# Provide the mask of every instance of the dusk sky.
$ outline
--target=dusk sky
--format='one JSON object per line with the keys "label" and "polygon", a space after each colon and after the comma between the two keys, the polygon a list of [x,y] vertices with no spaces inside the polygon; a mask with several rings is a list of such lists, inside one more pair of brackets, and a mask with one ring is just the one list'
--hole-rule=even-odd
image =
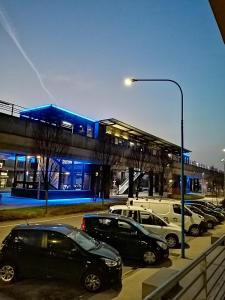
{"label": "dusk sky", "polygon": [[31,107],[52,103],[97,120],[113,117],[174,143],[180,145],[180,122],[181,99],[179,89],[174,84],[165,82],[139,82],[131,87],[125,87],[123,81],[125,77],[147,78],[167,78],[175,80],[181,85],[184,95],[184,147],[192,150],[191,159],[205,164],[223,169],[223,165],[220,161],[225,155],[222,151],[225,146],[225,46],[211,10],[208,0],[87,0],[0,0],[0,99],[26,107]]}

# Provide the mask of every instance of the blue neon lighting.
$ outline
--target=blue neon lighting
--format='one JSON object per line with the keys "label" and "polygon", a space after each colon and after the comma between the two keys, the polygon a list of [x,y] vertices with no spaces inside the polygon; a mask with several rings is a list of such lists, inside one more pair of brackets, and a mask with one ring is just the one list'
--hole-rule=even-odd
{"label": "blue neon lighting", "polygon": [[94,120],[85,116],[75,113],[63,108],[57,106],[53,104],[49,104],[47,105],[39,106],[34,108],[22,110],[24,111],[21,112],[21,116],[22,115],[27,112],[36,111],[38,110],[52,107],[56,109],[67,113],[73,116],[79,117],[87,120],[94,123],[95,122],[97,121],[95,120]]}
{"label": "blue neon lighting", "polygon": [[44,105],[33,108],[27,109],[22,110],[20,113],[21,114],[32,111],[34,111],[45,108],[48,108],[52,106],[52,104],[47,104],[49,105]]}

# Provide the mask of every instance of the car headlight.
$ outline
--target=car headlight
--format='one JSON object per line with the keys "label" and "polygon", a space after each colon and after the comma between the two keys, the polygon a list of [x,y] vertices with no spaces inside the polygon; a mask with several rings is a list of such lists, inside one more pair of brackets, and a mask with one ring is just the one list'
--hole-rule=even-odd
{"label": "car headlight", "polygon": [[102,259],[107,266],[109,267],[113,267],[117,266],[118,262],[117,264],[117,261],[105,258],[102,258]]}
{"label": "car headlight", "polygon": [[159,246],[164,250],[166,250],[168,247],[166,243],[160,241],[156,241],[156,242],[158,245]]}

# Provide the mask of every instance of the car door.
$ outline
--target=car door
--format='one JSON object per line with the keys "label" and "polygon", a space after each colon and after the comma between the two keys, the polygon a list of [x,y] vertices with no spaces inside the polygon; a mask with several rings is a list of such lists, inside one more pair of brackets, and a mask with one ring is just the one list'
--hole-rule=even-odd
{"label": "car door", "polygon": [[48,259],[47,263],[48,269],[48,275],[59,278],[67,278],[76,279],[80,276],[82,268],[84,265],[84,256],[83,252],[77,244],[64,234],[58,232],[48,231],[47,234],[47,241]]}
{"label": "car door", "polygon": [[144,228],[150,232],[160,235],[164,235],[165,233],[165,231],[163,225],[165,226],[166,225],[163,220],[162,220],[153,214],[144,211],[142,212],[141,210],[140,214],[141,218],[141,223],[144,227]]}
{"label": "car door", "polygon": [[121,256],[129,258],[134,258],[139,257],[140,253],[139,233],[137,229],[130,223],[128,221],[117,219],[114,224],[114,232],[112,244],[119,252]]}
{"label": "car door", "polygon": [[15,233],[13,240],[13,246],[15,250],[16,255],[16,259],[18,267],[22,274],[26,276],[45,276],[47,272],[46,257],[46,249],[44,243],[43,235],[43,231],[39,230],[20,230]]}
{"label": "car door", "polygon": [[[172,222],[179,222],[177,223],[181,224],[181,205],[179,204],[173,204],[173,210],[174,214],[172,220]],[[189,228],[192,223],[190,218],[192,215],[184,206],[184,219],[185,229],[188,230],[189,230]]]}

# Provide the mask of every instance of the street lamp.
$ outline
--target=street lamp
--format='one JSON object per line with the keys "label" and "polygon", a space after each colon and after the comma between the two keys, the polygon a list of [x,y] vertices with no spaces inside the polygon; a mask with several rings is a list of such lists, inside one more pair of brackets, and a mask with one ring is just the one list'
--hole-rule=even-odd
{"label": "street lamp", "polygon": [[[224,199],[225,201],[225,158],[222,158],[224,159],[220,159],[222,160],[220,161],[224,163],[224,184],[223,188],[224,194]],[[224,152],[225,152],[225,149],[221,150]]]}
{"label": "street lamp", "polygon": [[144,79],[128,78],[124,80],[124,84],[131,87],[132,83],[141,81],[142,82],[169,82],[174,84],[179,88],[181,97],[181,257],[185,259],[185,237],[184,218],[184,159],[183,155],[184,151],[184,141],[183,122],[183,92],[181,87],[176,81],[169,79]]}

